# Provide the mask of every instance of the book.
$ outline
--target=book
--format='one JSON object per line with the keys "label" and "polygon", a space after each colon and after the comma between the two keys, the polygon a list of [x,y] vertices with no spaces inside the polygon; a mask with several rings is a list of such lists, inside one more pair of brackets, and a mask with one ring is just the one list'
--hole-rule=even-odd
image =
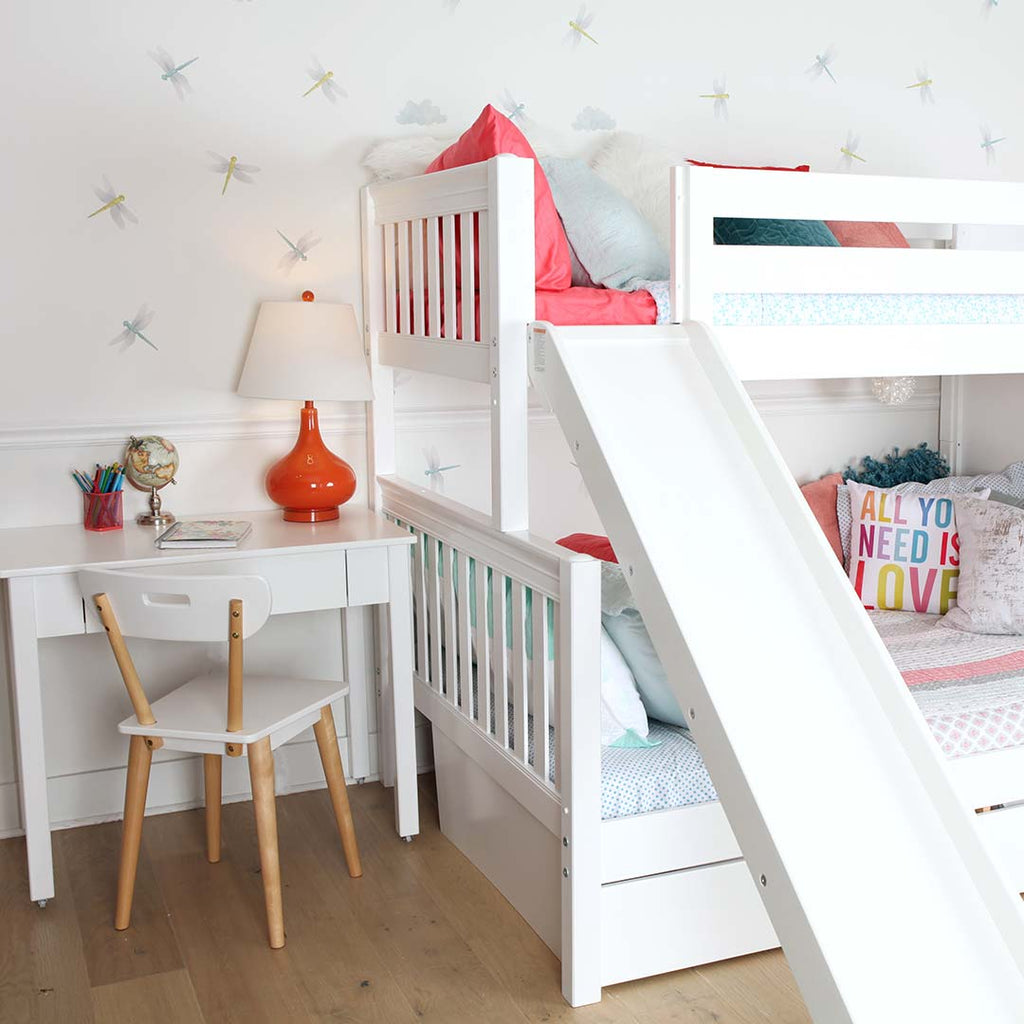
{"label": "book", "polygon": [[156,539],[155,543],[158,548],[196,549],[234,547],[251,531],[252,523],[247,521],[219,520],[197,520],[193,521],[180,521],[173,524]]}

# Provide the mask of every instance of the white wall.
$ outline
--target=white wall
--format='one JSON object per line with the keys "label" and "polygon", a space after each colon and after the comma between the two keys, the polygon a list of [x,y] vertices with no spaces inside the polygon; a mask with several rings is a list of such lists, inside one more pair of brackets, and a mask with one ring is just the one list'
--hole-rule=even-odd
{"label": "white wall", "polygon": [[[1001,4],[985,19],[976,0],[767,5],[751,0],[701,5],[645,0],[626,5],[592,0],[594,43],[568,48],[561,42],[577,3],[414,0],[362,3],[201,0],[7,5],[0,75],[4,156],[0,422],[0,527],[76,521],[80,500],[66,469],[118,458],[127,434],[156,430],[180,444],[180,481],[164,498],[180,514],[267,506],[260,482],[265,466],[291,443],[295,406],[241,399],[232,392],[260,300],[294,298],[308,286],[323,300],[358,301],[359,290],[358,188],[366,178],[358,163],[372,138],[419,132],[456,133],[509,88],[538,126],[582,149],[600,140],[570,127],[583,106],[600,107],[625,129],[686,146],[693,157],[751,163],[807,162],[834,170],[848,130],[860,135],[861,172],[1016,177],[1024,173],[1024,151],[1017,143],[1019,81],[1014,73],[1024,20],[1020,5]],[[98,637],[49,645],[44,657],[48,712],[62,746],[49,749],[57,818],[109,813],[120,798],[112,771],[124,754],[110,731],[123,706]],[[879,415],[859,381],[823,410],[818,388],[757,390],[769,424],[801,480],[891,445],[935,440],[935,389],[904,409]],[[444,462],[462,463],[447,480],[448,494],[478,501],[487,448],[479,395],[409,380],[399,387],[401,469],[422,482],[423,447],[436,444]],[[596,527],[555,424],[539,410],[533,424],[535,524],[548,535]],[[363,472],[361,409],[329,403],[320,410],[328,441]],[[141,221],[120,233],[106,214],[89,219],[103,174],[124,194]],[[157,311],[150,332],[159,352],[138,344],[121,354],[107,344],[144,301]],[[16,827],[10,727],[0,720],[0,831]],[[181,103],[146,52],[161,45],[179,61],[200,57],[186,72],[195,92]],[[311,52],[333,71],[349,96],[333,107],[317,94],[302,99]],[[257,165],[254,185],[232,183],[223,197],[207,149]],[[313,229],[324,239],[289,277],[277,265],[286,249],[274,229],[293,237]],[[299,627],[274,623],[269,642],[293,646],[301,627],[330,651],[337,623],[319,620]],[[408,100],[435,103],[447,121],[429,129],[395,122]],[[724,72],[731,96],[729,121],[716,120],[700,95]],[[906,87],[923,61],[935,80],[936,105],[925,108]],[[805,74],[814,57],[834,42],[837,84]],[[981,121],[1008,138],[990,168],[979,145]],[[142,508],[142,495],[128,495],[128,512]]]}

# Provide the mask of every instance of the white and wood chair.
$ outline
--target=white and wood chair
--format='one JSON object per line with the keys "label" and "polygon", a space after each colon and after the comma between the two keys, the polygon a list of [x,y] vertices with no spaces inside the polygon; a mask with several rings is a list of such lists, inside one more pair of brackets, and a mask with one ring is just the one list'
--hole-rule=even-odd
{"label": "white and wood chair", "polygon": [[[313,725],[349,873],[355,879],[362,872],[330,703],[348,694],[347,684],[269,675],[243,677],[243,641],[264,626],[272,608],[269,584],[259,576],[174,576],[142,575],[90,570],[79,573],[79,589],[98,611],[136,714],[119,723],[119,731],[131,737],[114,927],[122,931],[129,926],[152,755],[160,747],[203,754],[204,764],[207,859],[214,864],[221,858],[221,756],[248,756],[266,908],[269,944],[277,949],[285,944],[275,801],[273,749]],[[228,641],[228,671],[195,677],[150,705],[127,647],[124,636],[173,641]]]}

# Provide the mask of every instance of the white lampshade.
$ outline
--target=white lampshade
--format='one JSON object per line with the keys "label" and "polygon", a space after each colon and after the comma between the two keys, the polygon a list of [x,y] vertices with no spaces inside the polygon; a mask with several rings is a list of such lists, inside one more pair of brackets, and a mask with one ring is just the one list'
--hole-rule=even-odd
{"label": "white lampshade", "polygon": [[373,399],[373,393],[361,335],[352,305],[346,304],[298,301],[270,301],[261,305],[237,389],[240,395],[268,399],[366,401]]}

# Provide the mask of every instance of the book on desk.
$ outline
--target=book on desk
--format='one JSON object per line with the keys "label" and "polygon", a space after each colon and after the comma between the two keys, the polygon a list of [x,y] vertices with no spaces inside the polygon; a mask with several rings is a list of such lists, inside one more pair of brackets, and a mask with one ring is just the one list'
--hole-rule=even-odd
{"label": "book on desk", "polygon": [[155,542],[157,547],[163,549],[207,549],[235,547],[251,532],[252,523],[248,521],[210,519],[176,522],[160,535]]}

